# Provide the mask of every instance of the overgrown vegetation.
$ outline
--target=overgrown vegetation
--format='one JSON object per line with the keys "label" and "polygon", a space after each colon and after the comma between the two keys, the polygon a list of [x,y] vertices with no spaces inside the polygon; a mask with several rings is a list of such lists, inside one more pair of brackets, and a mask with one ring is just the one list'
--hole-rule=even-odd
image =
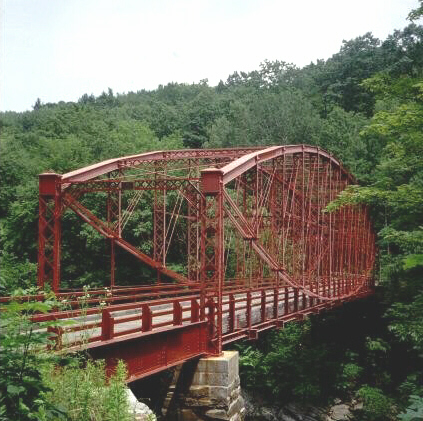
{"label": "overgrown vegetation", "polygon": [[[347,307],[327,316],[271,334],[256,345],[242,346],[242,374],[245,387],[262,390],[274,403],[284,399],[325,402],[336,396],[346,399],[357,397],[364,405],[357,415],[358,420],[384,420],[398,416],[403,420],[418,419],[423,409],[423,275],[423,27],[412,22],[406,28],[395,31],[382,42],[369,33],[343,43],[339,52],[327,60],[320,60],[302,68],[280,61],[265,61],[257,71],[234,73],[215,87],[209,87],[206,80],[190,85],[172,83],[154,90],[115,94],[110,90],[97,97],[86,94],[76,103],[43,104],[37,101],[32,112],[0,114],[0,181],[1,295],[35,283],[38,191],[36,174],[50,170],[62,173],[99,160],[149,150],[187,147],[191,148],[306,143],[323,147],[339,157],[360,182],[360,186],[350,187],[327,210],[349,203],[368,203],[371,207],[380,253],[377,296],[351,311]],[[70,213],[65,213],[63,220],[64,240],[62,262],[64,286],[102,285],[106,279],[105,243],[96,233]],[[7,399],[13,399],[12,410],[30,414],[42,410],[61,411],[62,402],[54,401],[56,407],[44,406],[54,377],[60,385],[60,375],[70,367],[49,374],[50,380],[43,380],[32,358],[42,358],[29,352],[25,364],[12,362],[15,354],[12,350],[2,369],[15,371],[1,377],[3,408]],[[148,253],[151,247],[152,217],[149,197],[145,194],[128,227],[129,240]],[[147,281],[151,272],[126,254],[118,252],[117,277],[121,283]],[[176,265],[182,263],[179,250],[169,250],[169,261]],[[416,21],[423,14],[421,5],[409,16]],[[103,203],[91,203],[90,207],[102,212]],[[25,345],[16,343],[9,346],[25,350]],[[29,381],[23,391],[22,380]]]}
{"label": "overgrown vegetation", "polygon": [[396,419],[396,414],[407,408],[410,397],[421,393],[420,355],[390,331],[390,319],[384,316],[389,305],[383,301],[383,291],[379,289],[376,295],[359,301],[350,303],[302,322],[292,322],[280,331],[269,332],[257,343],[243,343],[238,345],[241,355],[240,363],[241,383],[269,404],[282,404],[294,401],[304,404],[326,405],[337,398],[345,402],[358,401],[362,403],[362,408],[354,411],[357,420],[377,420]]}
{"label": "overgrown vegetation", "polygon": [[[126,391],[126,368],[123,362],[119,361],[116,371],[112,377],[107,381],[105,366],[102,360],[84,362],[82,367],[78,359],[74,358],[64,367],[57,367],[50,365],[43,367],[43,380],[49,390],[45,395],[46,400],[57,407],[62,408],[67,415],[68,419],[78,421],[91,421],[95,420],[108,421],[126,421],[133,420],[129,408]],[[49,420],[48,416],[42,407],[39,420]]]}
{"label": "overgrown vegetation", "polygon": [[[119,362],[115,373],[107,380],[104,361],[90,361],[84,353],[72,355],[59,355],[48,349],[48,345],[53,343],[54,335],[46,329],[50,327],[58,327],[58,322],[31,323],[31,316],[37,313],[45,313],[62,305],[50,294],[43,302],[23,301],[14,300],[2,307],[0,326],[0,342],[1,346],[0,367],[0,420],[8,421],[13,420],[19,421],[30,420],[126,421],[132,419],[126,393],[126,368],[123,362]],[[19,295],[35,291],[18,290]]]}
{"label": "overgrown vegetation", "polygon": [[0,367],[0,420],[17,420],[38,419],[37,415],[42,407],[51,420],[56,416],[60,418],[62,414],[60,409],[53,406],[45,398],[45,393],[49,390],[43,381],[39,367],[44,364],[54,364],[56,358],[41,351],[40,348],[45,348],[49,340],[49,335],[46,330],[50,323],[45,323],[36,328],[30,320],[30,316],[36,312],[46,312],[52,308],[51,301],[47,300],[43,302],[29,302],[19,303],[13,300],[9,305],[2,307],[0,339],[1,346]]}

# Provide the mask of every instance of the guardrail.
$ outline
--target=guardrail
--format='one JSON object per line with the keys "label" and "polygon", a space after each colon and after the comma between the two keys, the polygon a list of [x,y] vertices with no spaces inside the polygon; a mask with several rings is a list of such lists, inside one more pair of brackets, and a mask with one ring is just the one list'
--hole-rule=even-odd
{"label": "guardrail", "polygon": [[[191,290],[189,295],[177,296],[140,302],[109,305],[105,307],[93,307],[35,315],[32,319],[34,323],[56,320],[68,322],[72,321],[71,325],[52,328],[48,330],[55,334],[53,347],[58,350],[63,349],[74,349],[85,347],[100,346],[102,342],[109,344],[117,340],[121,341],[127,336],[133,338],[138,335],[152,334],[203,321],[209,322],[210,339],[221,333],[223,343],[225,344],[244,338],[255,339],[261,331],[274,327],[282,327],[288,321],[302,319],[308,315],[336,306],[347,300],[331,301],[324,301],[308,296],[293,287],[271,287],[233,288],[224,292],[221,309],[217,309],[217,298],[210,293],[205,297],[203,310],[201,307],[200,290]],[[223,323],[220,333],[215,330],[219,311],[221,311]],[[369,289],[365,289],[350,299],[362,297],[372,292],[369,285]]]}

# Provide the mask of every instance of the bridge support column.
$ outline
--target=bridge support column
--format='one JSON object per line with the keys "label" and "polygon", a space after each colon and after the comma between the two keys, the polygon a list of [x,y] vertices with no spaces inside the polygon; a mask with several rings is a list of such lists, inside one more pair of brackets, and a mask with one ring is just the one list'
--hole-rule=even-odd
{"label": "bridge support column", "polygon": [[39,175],[39,223],[38,246],[38,287],[43,288],[48,283],[54,292],[58,292],[60,284],[60,264],[61,232],[61,215],[62,211],[61,184],[61,175],[53,173],[44,173]]}
{"label": "bridge support column", "polygon": [[239,366],[239,356],[237,351],[224,351],[222,356],[203,358],[178,366],[175,371],[173,380],[167,394],[162,411],[165,419],[182,421],[207,420],[218,420],[239,421],[243,420],[245,411],[244,401],[240,393]]}

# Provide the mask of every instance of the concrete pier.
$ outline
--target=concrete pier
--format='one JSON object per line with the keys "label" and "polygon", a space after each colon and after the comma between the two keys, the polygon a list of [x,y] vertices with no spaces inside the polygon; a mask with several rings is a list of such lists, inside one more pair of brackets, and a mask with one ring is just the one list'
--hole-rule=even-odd
{"label": "concrete pier", "polygon": [[165,419],[183,421],[207,421],[216,420],[239,421],[243,420],[245,411],[244,402],[240,392],[239,367],[239,356],[237,351],[224,351],[222,356],[204,358],[178,366],[175,372],[164,403],[162,412]]}

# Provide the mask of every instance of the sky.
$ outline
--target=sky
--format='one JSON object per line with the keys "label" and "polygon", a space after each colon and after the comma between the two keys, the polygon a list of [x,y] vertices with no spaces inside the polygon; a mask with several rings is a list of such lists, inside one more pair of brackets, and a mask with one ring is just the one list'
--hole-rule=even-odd
{"label": "sky", "polygon": [[207,78],[212,87],[235,71],[249,71],[257,69],[264,60],[280,60],[302,66],[318,59],[326,59],[338,52],[343,40],[351,39],[369,32],[383,40],[395,29],[401,29],[409,23],[406,18],[410,10],[418,6],[418,0],[0,0],[0,111],[22,111],[31,109],[38,97],[42,103],[64,101],[77,101],[84,93],[98,95],[110,87],[116,93],[154,89],[169,82],[194,83]]}

